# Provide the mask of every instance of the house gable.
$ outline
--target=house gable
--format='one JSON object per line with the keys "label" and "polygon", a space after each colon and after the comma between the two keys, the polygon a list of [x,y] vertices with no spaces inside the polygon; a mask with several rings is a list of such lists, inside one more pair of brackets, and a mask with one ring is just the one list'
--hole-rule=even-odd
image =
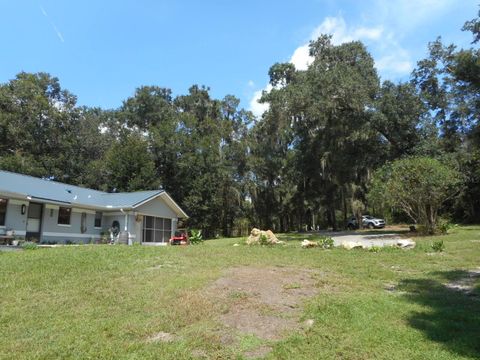
{"label": "house gable", "polygon": [[152,199],[136,207],[135,206],[135,211],[141,214],[151,216],[166,218],[175,218],[179,217],[179,214],[167,204],[162,196],[157,196]]}

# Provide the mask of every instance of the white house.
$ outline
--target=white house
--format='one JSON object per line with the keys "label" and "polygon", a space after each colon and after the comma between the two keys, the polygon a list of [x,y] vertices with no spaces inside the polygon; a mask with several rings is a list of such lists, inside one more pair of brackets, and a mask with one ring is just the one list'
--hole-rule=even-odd
{"label": "white house", "polygon": [[116,227],[131,242],[158,244],[166,244],[177,228],[178,219],[189,217],[164,190],[143,191],[127,193],[109,193],[0,170],[0,235],[10,234],[13,230],[14,235],[43,243],[87,243],[99,239],[102,232]]}

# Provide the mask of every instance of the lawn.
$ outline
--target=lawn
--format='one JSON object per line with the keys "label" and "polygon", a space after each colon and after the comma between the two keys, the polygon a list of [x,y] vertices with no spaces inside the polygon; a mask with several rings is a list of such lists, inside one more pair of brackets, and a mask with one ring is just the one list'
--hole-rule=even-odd
{"label": "lawn", "polygon": [[[255,349],[267,347],[268,351],[258,354],[267,358],[290,359],[480,359],[480,278],[469,279],[476,283],[473,292],[459,291],[445,285],[464,279],[469,271],[480,267],[480,227],[461,227],[442,237],[446,247],[444,253],[432,253],[431,243],[439,238],[416,238],[417,247],[412,250],[387,249],[376,252],[336,249],[300,249],[301,236],[289,234],[286,246],[264,247],[232,246],[242,239],[224,239],[208,241],[201,245],[185,247],[163,247],[88,245],[0,253],[0,359],[138,359],[241,358],[255,355]],[[275,269],[284,274],[295,271],[308,270],[315,274],[315,293],[303,299],[295,314],[297,323],[313,320],[308,327],[295,327],[276,340],[266,340],[248,333],[235,332],[221,321],[222,316],[233,311],[245,301],[246,295],[241,291],[223,294],[211,286],[227,273],[235,274],[236,269],[255,269],[258,275],[268,268],[267,281]],[[302,291],[302,283],[283,284],[285,291]],[[155,334],[167,334],[171,337],[164,341],[155,338]]]}

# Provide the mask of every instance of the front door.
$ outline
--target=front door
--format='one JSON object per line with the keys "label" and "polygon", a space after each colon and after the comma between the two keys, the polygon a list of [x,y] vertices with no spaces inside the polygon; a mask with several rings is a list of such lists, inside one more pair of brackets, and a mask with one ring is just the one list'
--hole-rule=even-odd
{"label": "front door", "polygon": [[41,225],[42,213],[42,204],[36,203],[30,203],[28,207],[27,227],[26,234],[26,240],[30,241],[39,242],[40,240]]}

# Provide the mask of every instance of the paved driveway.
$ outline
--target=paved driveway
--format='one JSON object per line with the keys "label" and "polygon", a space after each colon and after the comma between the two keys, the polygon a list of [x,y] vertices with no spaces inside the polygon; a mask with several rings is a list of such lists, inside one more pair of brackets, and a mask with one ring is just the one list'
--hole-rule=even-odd
{"label": "paved driveway", "polygon": [[335,246],[341,246],[345,242],[357,242],[361,244],[365,247],[379,246],[380,247],[387,246],[391,246],[395,244],[400,240],[412,240],[396,233],[388,233],[380,232],[376,235],[374,231],[364,233],[362,232],[346,231],[344,232],[320,232],[319,235],[331,236],[334,241]]}

